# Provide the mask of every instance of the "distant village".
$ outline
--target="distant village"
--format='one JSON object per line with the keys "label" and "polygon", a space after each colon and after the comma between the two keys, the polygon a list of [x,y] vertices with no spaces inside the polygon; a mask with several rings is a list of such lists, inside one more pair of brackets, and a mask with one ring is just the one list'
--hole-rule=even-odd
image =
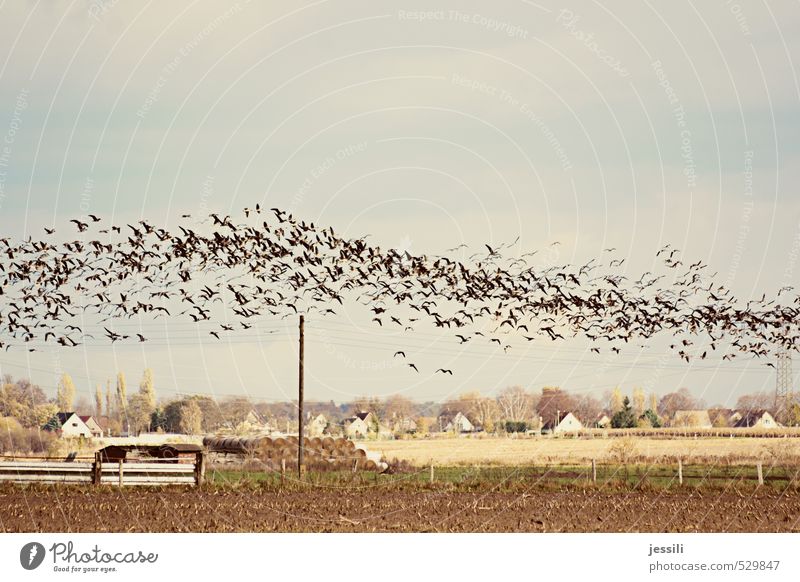
{"label": "distant village", "polygon": [[[629,395],[614,387],[600,397],[573,393],[558,387],[544,387],[534,392],[517,385],[502,389],[493,397],[475,392],[465,393],[444,402],[417,402],[399,394],[384,398],[364,397],[345,403],[306,401],[303,433],[309,436],[342,436],[352,439],[390,439],[459,436],[528,436],[569,434],[588,429],[617,429],[673,427],[691,429],[734,428],[775,428],[800,425],[800,403],[793,401],[776,411],[774,394],[757,393],[740,396],[734,407],[708,406],[685,388],[659,396],[636,388]],[[232,435],[297,434],[297,402],[257,402],[246,397],[194,395],[170,399],[158,399],[152,371],[146,369],[136,389],[129,392],[124,374],[96,388],[93,401],[85,397],[76,398],[76,387],[67,373],[62,375],[54,398],[48,398],[42,389],[26,380],[3,376],[0,392],[0,452],[45,449],[52,439],[76,438],[85,439],[171,435],[228,434]]]}

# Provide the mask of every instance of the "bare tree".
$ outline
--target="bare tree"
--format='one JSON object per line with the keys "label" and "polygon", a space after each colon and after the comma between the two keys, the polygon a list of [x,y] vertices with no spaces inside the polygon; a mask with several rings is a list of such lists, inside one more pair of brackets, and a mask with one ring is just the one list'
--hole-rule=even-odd
{"label": "bare tree", "polygon": [[557,387],[546,387],[543,391],[537,407],[538,414],[542,417],[543,422],[559,420],[568,412],[573,412],[577,407],[577,400],[567,392]]}
{"label": "bare tree", "polygon": [[178,428],[179,432],[186,434],[199,434],[202,429],[202,412],[198,404],[195,399],[190,399],[183,402],[180,407],[179,412]]}
{"label": "bare tree", "polygon": [[407,397],[398,394],[390,396],[386,399],[384,407],[385,411],[386,419],[394,423],[400,423],[413,415],[415,407],[413,402]]}
{"label": "bare tree", "polygon": [[596,421],[603,411],[603,406],[600,400],[588,394],[576,398],[575,407],[572,411],[578,419],[587,426],[592,426],[595,421]]}
{"label": "bare tree", "polygon": [[138,434],[149,428],[153,409],[147,396],[141,393],[136,393],[131,396],[127,407],[128,415],[128,420],[130,429],[133,433]]}
{"label": "bare tree", "polygon": [[760,410],[769,410],[773,409],[775,402],[775,392],[755,392],[757,393],[746,394],[739,397],[737,401],[736,408],[741,411]]}
{"label": "bare tree", "polygon": [[503,419],[510,421],[526,421],[533,417],[535,405],[535,398],[521,386],[515,385],[504,389],[498,394],[497,401]]}
{"label": "bare tree", "polygon": [[464,413],[469,419],[474,424],[480,425],[486,432],[492,432],[500,416],[500,408],[496,400],[488,397],[481,396],[478,391],[463,394],[459,396],[458,401],[464,409]]}
{"label": "bare tree", "polygon": [[666,419],[671,419],[676,411],[681,410],[693,410],[699,408],[702,403],[693,397],[687,388],[683,387],[676,392],[669,393],[663,396],[659,402],[658,409],[658,413]]}

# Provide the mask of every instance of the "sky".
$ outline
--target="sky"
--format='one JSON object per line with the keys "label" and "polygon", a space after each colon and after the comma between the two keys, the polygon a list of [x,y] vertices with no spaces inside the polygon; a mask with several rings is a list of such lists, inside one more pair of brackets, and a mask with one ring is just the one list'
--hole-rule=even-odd
{"label": "sky", "polygon": [[[236,213],[248,205],[276,206],[350,236],[370,235],[372,244],[433,255],[464,243],[474,248],[518,239],[513,254],[539,249],[542,264],[579,263],[615,246],[630,277],[653,268],[656,251],[669,242],[691,260],[703,260],[743,301],[800,282],[800,200],[796,188],[800,164],[800,89],[796,63],[800,57],[800,20],[796,3],[747,1],[638,3],[517,1],[475,2],[161,2],[51,0],[0,3],[0,236],[33,237],[91,212],[118,224],[143,218],[174,227],[181,214]],[[306,398],[342,402],[357,396],[401,393],[416,400],[443,400],[468,390],[492,394],[511,384],[537,391],[547,384],[598,396],[613,386],[666,393],[685,386],[711,404],[733,404],[741,393],[775,389],[774,370],[745,358],[723,363],[720,355],[687,365],[665,347],[665,337],[611,356],[593,354],[585,341],[517,343],[507,354],[426,328],[407,333],[374,327],[363,309],[351,308],[330,319],[308,318]],[[122,370],[134,385],[145,367],[152,367],[159,394],[244,394],[262,401],[286,400],[296,395],[297,321],[262,321],[257,332],[218,342],[187,321],[142,322],[154,340],[142,345],[97,345],[0,354],[0,372],[30,378],[52,394],[61,372],[70,373],[83,396]],[[419,375],[391,355],[399,348],[413,351]],[[453,368],[453,377],[430,373],[438,367]]]}

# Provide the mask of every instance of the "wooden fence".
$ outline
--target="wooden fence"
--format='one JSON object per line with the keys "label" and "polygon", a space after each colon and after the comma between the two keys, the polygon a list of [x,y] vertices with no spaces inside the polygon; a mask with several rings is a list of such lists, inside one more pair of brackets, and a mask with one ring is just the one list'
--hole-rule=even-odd
{"label": "wooden fence", "polygon": [[751,464],[722,465],[688,464],[679,458],[673,463],[642,464],[611,462],[598,463],[595,459],[586,464],[525,466],[515,467],[436,467],[432,464],[416,473],[416,480],[455,482],[468,482],[473,479],[480,482],[570,483],[591,482],[597,484],[625,483],[629,485],[709,485],[718,484],[729,485],[734,482],[745,483],[750,482],[761,486],[767,483],[784,487],[800,485],[800,465],[778,465],[755,461]]}
{"label": "wooden fence", "polygon": [[127,486],[200,485],[203,481],[205,470],[205,455],[199,454],[193,463],[181,463],[173,461],[122,461],[104,462],[98,458],[91,462],[79,461],[69,462],[48,460],[0,461],[0,482],[57,484],[61,483]]}

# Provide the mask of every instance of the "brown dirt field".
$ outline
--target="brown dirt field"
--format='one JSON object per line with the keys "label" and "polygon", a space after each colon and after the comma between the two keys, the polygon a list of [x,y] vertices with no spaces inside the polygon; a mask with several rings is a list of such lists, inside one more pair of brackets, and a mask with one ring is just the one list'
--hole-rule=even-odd
{"label": "brown dirt field", "polygon": [[[431,462],[437,465],[486,465],[491,464],[511,466],[549,462],[565,464],[590,462],[593,458],[599,461],[614,457],[612,448],[621,438],[594,438],[582,439],[541,437],[537,438],[474,438],[418,439],[366,442],[369,450],[379,452],[389,459],[402,459],[421,467]],[[654,462],[680,457],[687,462],[699,461],[710,462],[723,459],[746,462],[756,460],[768,461],[776,458],[800,460],[800,438],[721,438],[711,437],[662,439],[641,437],[631,437],[634,446],[633,455],[640,460]]]}
{"label": "brown dirt field", "polygon": [[287,490],[203,489],[124,490],[59,487],[3,487],[0,491],[0,532],[421,532],[800,532],[800,495],[761,490],[755,492],[671,490],[658,492],[593,489],[566,489],[553,491],[507,492],[492,491],[471,492],[440,488],[386,491],[380,488]]}

